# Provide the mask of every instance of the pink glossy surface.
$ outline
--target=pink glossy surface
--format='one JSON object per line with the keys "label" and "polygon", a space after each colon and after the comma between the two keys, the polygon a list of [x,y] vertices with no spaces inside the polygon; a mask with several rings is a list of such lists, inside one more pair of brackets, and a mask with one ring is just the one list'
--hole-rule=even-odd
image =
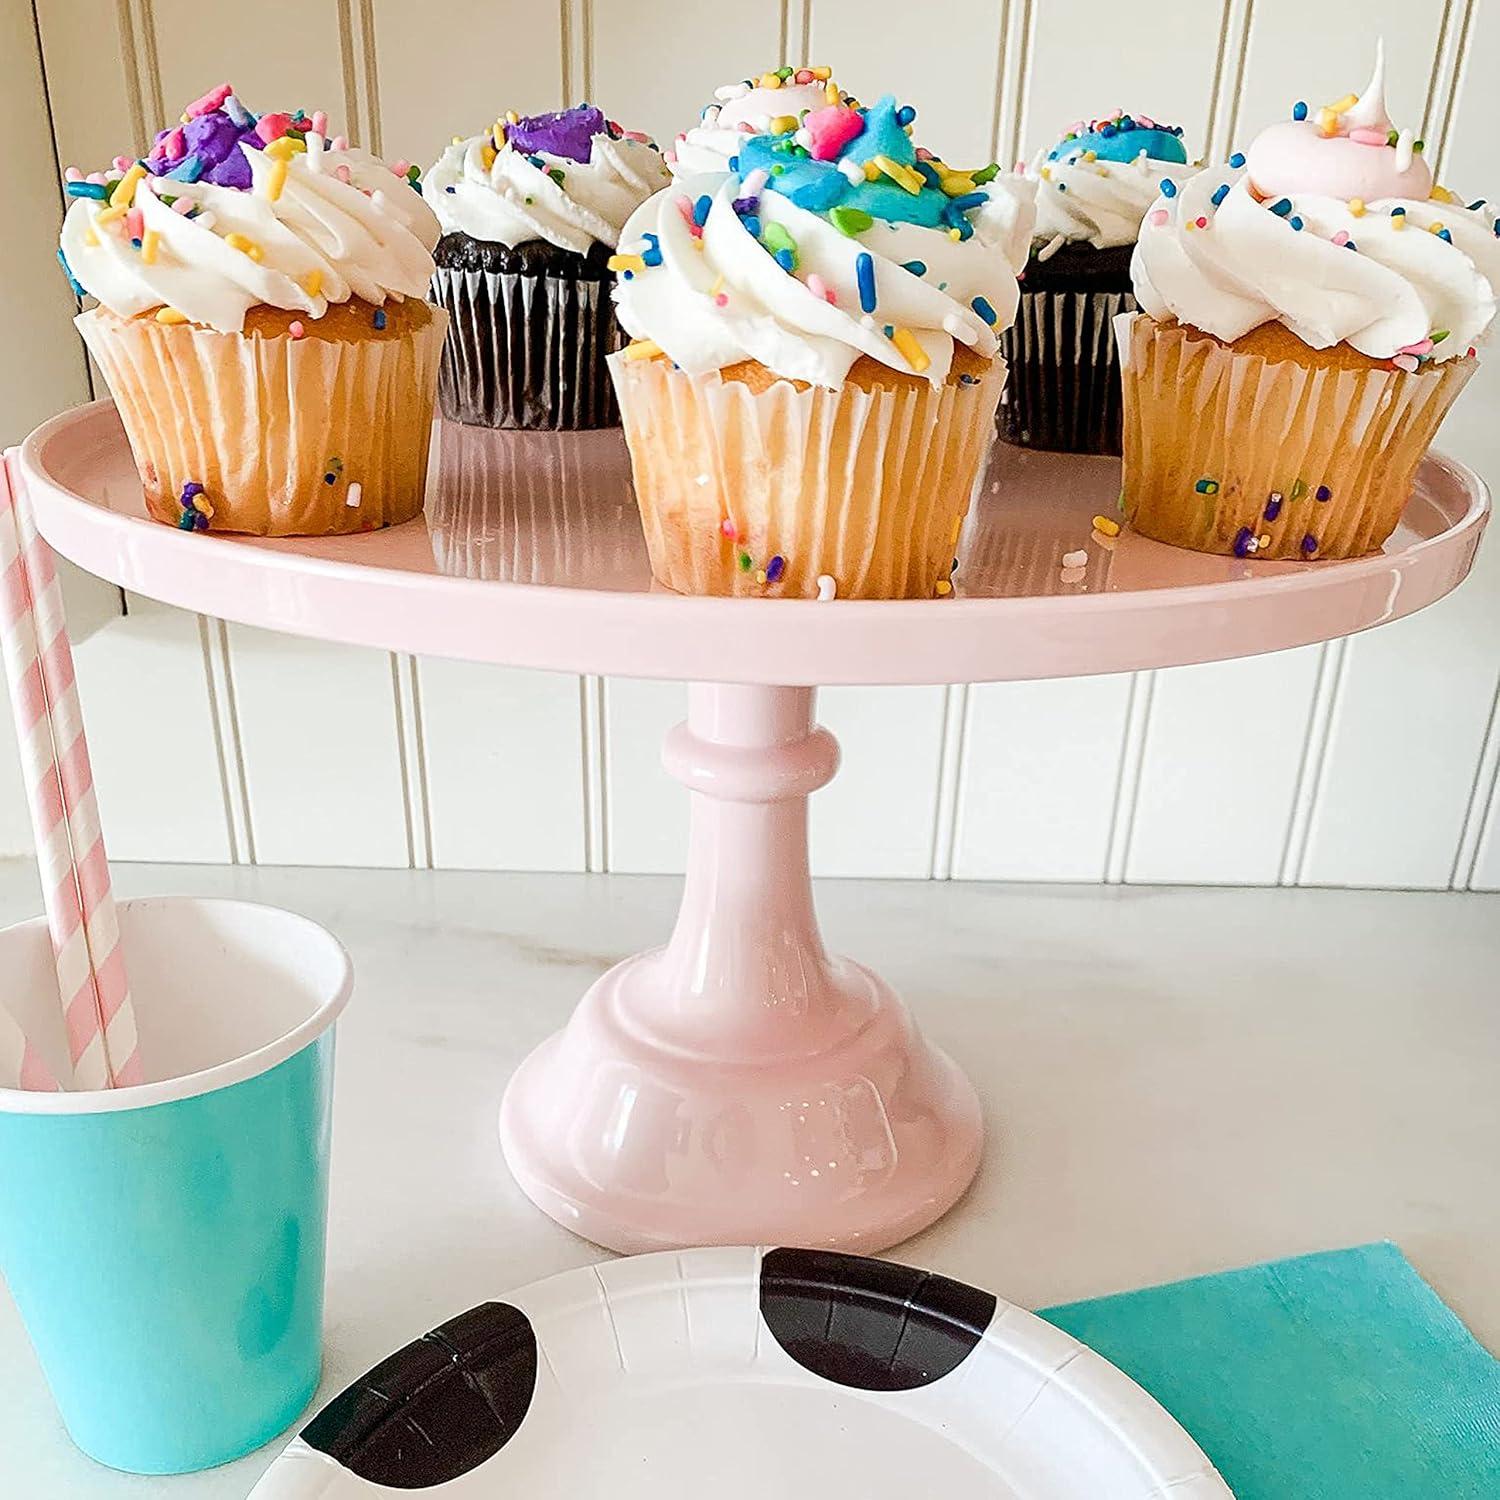
{"label": "pink glossy surface", "polygon": [[813,913],[807,849],[806,797],[836,773],[839,752],[831,734],[813,726],[812,689],[694,686],[688,722],[668,735],[666,768],[692,792],[688,875],[678,922],[667,946],[619,963],[592,986],[563,1032],[549,1039],[518,1069],[501,1106],[501,1140],[519,1185],[546,1213],[590,1239],[625,1252],[750,1240],[877,1251],[911,1235],[944,1212],[966,1188],[979,1162],[982,1126],[974,1090],[948,1057],[925,1044],[900,999],[867,968],[826,954]]}
{"label": "pink glossy surface", "polygon": [[[524,1062],[505,1095],[499,1128],[506,1157],[524,1191],[558,1221],[624,1252],[702,1243],[783,1243],[879,1250],[921,1229],[958,1199],[978,1166],[982,1126],[974,1091],[951,1061],[922,1040],[902,1002],[869,970],[825,953],[813,913],[807,856],[806,796],[835,774],[838,749],[812,722],[813,684],[1011,680],[1170,665],[1274,650],[1365,628],[1429,605],[1465,577],[1489,511],[1485,487],[1473,474],[1434,455],[1385,554],[1349,562],[1297,564],[1210,558],[1124,535],[1108,550],[1089,542],[1091,516],[1113,511],[1119,464],[998,448],[959,547],[958,597],[941,601],[833,602],[685,599],[651,587],[620,434],[504,434],[440,424],[426,516],[403,527],[351,538],[270,541],[183,533],[145,519],[139,486],[113,406],[103,402],[53,419],[28,440],[21,457],[43,536],[86,570],[175,605],[252,624],[384,648],[543,668],[750,685],[694,686],[688,723],[667,737],[666,765],[691,791],[692,833],[683,907],[669,944],[619,964],[591,987],[568,1026]],[[1090,554],[1081,578],[1064,582],[1061,555],[1084,546]]]}
{"label": "pink glossy surface", "polygon": [[[1124,534],[1109,551],[1090,543],[1090,517],[1113,513],[1120,477],[1117,461],[1030,453],[999,444],[960,543],[957,595],[947,600],[874,602],[687,599],[652,588],[620,433],[507,434],[440,423],[426,515],[402,527],[348,538],[265,540],[182,533],[146,520],[130,455],[111,403],[66,412],[33,433],[21,453],[42,533],[56,549],[93,573],[165,602],[247,623],[384,648],[567,671],[772,684],[929,683],[1063,676],[1198,662],[1285,648],[1366,628],[1422,609],[1452,589],[1468,572],[1489,508],[1485,486],[1474,474],[1436,454],[1427,459],[1402,523],[1382,554],[1345,562],[1265,562],[1205,556]],[[1091,554],[1082,579],[1063,582],[1060,557],[1079,547]]]}

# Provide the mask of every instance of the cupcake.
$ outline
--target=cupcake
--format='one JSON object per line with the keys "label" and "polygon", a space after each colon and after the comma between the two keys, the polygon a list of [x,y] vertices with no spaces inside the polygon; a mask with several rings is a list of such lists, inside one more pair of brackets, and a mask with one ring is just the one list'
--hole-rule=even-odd
{"label": "cupcake", "polygon": [[619,419],[604,360],[621,341],[609,294],[615,276],[609,263],[628,215],[670,179],[656,146],[643,134],[623,131],[590,104],[524,119],[510,113],[481,135],[455,140],[426,176],[426,193],[443,227],[432,291],[452,319],[438,386],[444,415],[462,422],[498,428],[583,429],[618,425]]}
{"label": "cupcake", "polygon": [[185,528],[281,535],[355,532],[408,520],[422,509],[437,365],[447,318],[425,301],[439,225],[411,179],[339,138],[328,140],[324,115],[249,112],[225,83],[187,107],[182,122],[161,132],[145,159],[116,158],[112,171],[89,175],[69,168],[60,258],[77,294],[98,299],[76,322],[118,405],[153,518]]}
{"label": "cupcake", "polygon": [[1118,314],[1134,309],[1129,266],[1142,219],[1165,181],[1179,183],[1191,175],[1180,127],[1160,125],[1143,115],[1120,113],[1110,119],[1077,124],[1029,170],[1037,185],[1035,234],[1015,323],[1001,339],[1011,371],[1000,409],[1000,433],[1008,442],[1031,448],[1081,453],[1120,453],[1120,378],[1111,325]]}
{"label": "cupcake", "polygon": [[1379,549],[1395,527],[1412,487],[1414,472],[1449,407],[1475,368],[1475,346],[1494,320],[1500,264],[1496,211],[1480,201],[1466,205],[1434,181],[1419,142],[1393,127],[1386,111],[1381,63],[1367,89],[1312,112],[1302,103],[1221,169],[1207,171],[1161,198],[1149,212],[1132,267],[1140,310],[1117,325],[1124,363],[1124,507],[1132,526],[1147,536],[1202,551],[1274,558],[1348,558]]}
{"label": "cupcake", "polygon": [[626,226],[616,300],[620,321],[637,342],[611,358],[653,572],[666,587],[689,594],[864,598],[927,597],[951,593],[955,541],[993,431],[993,415],[1005,374],[996,338],[1015,313],[1018,269],[1030,244],[1030,185],[950,168],[909,139],[914,112],[888,96],[868,108],[827,102],[773,133],[742,137],[730,172],[685,177],[641,207]]}
{"label": "cupcake", "polygon": [[782,67],[749,79],[724,85],[715,90],[715,100],[702,110],[698,124],[676,137],[666,158],[674,177],[730,170],[730,164],[745,136],[772,133],[775,123],[800,122],[802,115],[832,103],[851,102],[832,81],[831,69],[824,67]]}

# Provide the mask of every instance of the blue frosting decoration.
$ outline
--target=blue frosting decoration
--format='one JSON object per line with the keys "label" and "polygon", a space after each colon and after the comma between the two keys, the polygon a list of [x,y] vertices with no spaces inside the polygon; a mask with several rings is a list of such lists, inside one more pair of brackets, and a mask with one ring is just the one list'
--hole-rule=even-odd
{"label": "blue frosting decoration", "polygon": [[917,159],[914,145],[903,127],[915,116],[903,120],[906,110],[898,110],[893,94],[885,94],[873,105],[862,111],[865,128],[846,145],[843,155],[849,159],[863,163],[881,154],[902,165],[914,165]]}
{"label": "blue frosting decoration", "polygon": [[1132,161],[1144,151],[1148,159],[1185,165],[1188,159],[1181,138],[1183,133],[1181,128],[1136,119],[1126,113],[1110,119],[1088,122],[1087,128],[1071,131],[1049,152],[1048,161],[1093,151],[1099,160],[1124,163]]}
{"label": "blue frosting decoration", "polygon": [[768,186],[806,210],[824,215],[837,208],[854,209],[889,223],[910,223],[927,227],[956,229],[963,240],[973,233],[967,214],[986,199],[981,193],[952,198],[940,189],[941,176],[928,162],[919,160],[906,128],[914,114],[909,105],[898,108],[893,95],[886,95],[862,111],[863,129],[844,146],[839,160],[863,165],[879,156],[909,171],[921,182],[915,192],[884,174],[856,183],[849,180],[836,161],[817,160],[795,142],[795,131],[747,137],[740,143],[736,168],[741,182],[758,168],[768,174]]}

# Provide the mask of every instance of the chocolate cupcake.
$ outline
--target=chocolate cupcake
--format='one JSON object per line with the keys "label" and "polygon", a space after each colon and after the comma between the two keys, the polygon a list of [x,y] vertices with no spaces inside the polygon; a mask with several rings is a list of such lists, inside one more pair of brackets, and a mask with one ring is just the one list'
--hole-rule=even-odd
{"label": "chocolate cupcake", "polygon": [[639,133],[622,131],[591,105],[523,119],[512,113],[481,135],[454,141],[428,173],[423,187],[444,231],[435,252],[434,298],[453,319],[440,364],[439,398],[446,417],[489,427],[555,430],[613,426],[620,420],[604,359],[621,341],[611,302],[612,254],[623,224],[636,207],[670,179],[655,144]]}
{"label": "chocolate cupcake", "polygon": [[1002,349],[1012,372],[998,415],[1001,436],[1024,447],[1082,453],[1119,454],[1121,450],[1120,368],[1112,331],[1113,318],[1136,307],[1131,292],[1131,261],[1143,217],[1165,181],[1174,186],[1191,175],[1180,127],[1163,126],[1144,116],[1124,114],[1075,126],[1029,171],[1038,184],[1034,247],[1023,278],[1021,301],[1015,324],[1002,337]]}

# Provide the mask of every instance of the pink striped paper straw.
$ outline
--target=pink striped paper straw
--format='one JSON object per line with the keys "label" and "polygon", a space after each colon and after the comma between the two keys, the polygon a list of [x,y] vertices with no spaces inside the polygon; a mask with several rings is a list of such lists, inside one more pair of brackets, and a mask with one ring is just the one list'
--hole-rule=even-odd
{"label": "pink striped paper straw", "polygon": [[89,1037],[99,1034],[98,999],[89,958],[49,723],[29,594],[6,464],[0,466],[0,628],[0,636],[34,834],[47,916],[77,1087],[107,1087],[108,1075],[102,1046],[89,1049]]}
{"label": "pink striped paper straw", "polygon": [[55,1076],[7,1009],[0,1007],[0,1087],[16,1087],[29,1091],[58,1091],[60,1087]]}
{"label": "pink striped paper straw", "polygon": [[5,483],[0,486],[0,621],[4,627],[6,667],[16,719],[77,1088],[124,1086],[144,1081],[133,1014],[60,590],[52,554],[35,529],[13,449],[4,454]]}
{"label": "pink striped paper straw", "polygon": [[38,532],[13,449],[5,455],[32,602],[42,674],[81,901],[86,942],[98,992],[108,1070],[114,1086],[130,1086],[144,1082],[134,1010],[131,999],[90,759],[88,752],[63,601],[53,554]]}

